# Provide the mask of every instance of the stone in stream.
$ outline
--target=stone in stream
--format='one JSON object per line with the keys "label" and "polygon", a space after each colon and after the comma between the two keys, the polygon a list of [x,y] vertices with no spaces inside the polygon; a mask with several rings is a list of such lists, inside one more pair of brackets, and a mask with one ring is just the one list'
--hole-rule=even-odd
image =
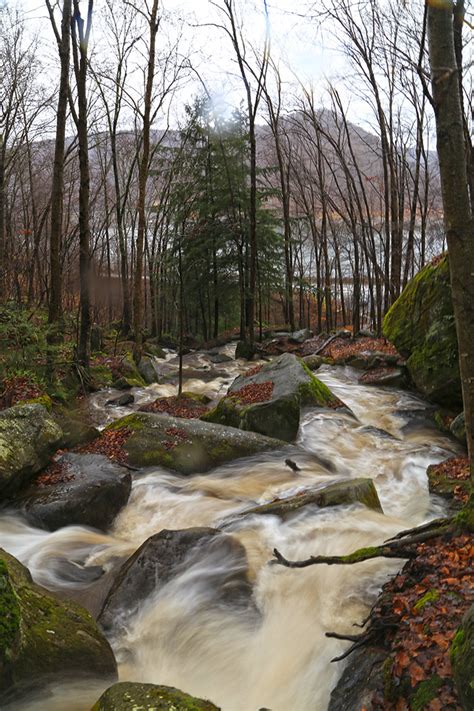
{"label": "stone in stream", "polygon": [[365,385],[384,386],[389,386],[399,388],[405,387],[408,383],[408,379],[406,370],[400,367],[396,368],[392,367],[381,367],[370,370],[359,377],[358,382]]}
{"label": "stone in stream", "polygon": [[106,401],[105,406],[110,407],[124,407],[128,405],[133,404],[135,399],[131,393],[125,393],[117,397]]}
{"label": "stone in stream", "polygon": [[0,412],[0,499],[19,490],[33,478],[35,474],[48,464],[51,455],[57,448],[62,436],[62,430],[50,414],[43,406],[36,404],[14,406]]}
{"label": "stone in stream", "polygon": [[373,510],[383,513],[376,489],[372,479],[366,478],[357,478],[334,483],[318,489],[307,490],[295,495],[251,508],[240,513],[239,517],[250,515],[273,515],[285,520],[306,506],[315,505],[322,508],[360,503]]}
{"label": "stone in stream", "polygon": [[140,467],[160,465],[186,475],[205,472],[228,461],[262,452],[285,447],[284,442],[251,432],[244,432],[238,429],[192,419],[188,420],[160,414],[139,412],[119,419],[107,427],[107,431],[125,430],[131,433],[123,446],[128,455],[130,465]]}
{"label": "stone in stream", "polygon": [[130,711],[134,709],[141,711],[220,711],[219,707],[208,701],[191,696],[173,687],[142,683],[120,682],[107,689],[90,711]]}
{"label": "stone in stream", "polygon": [[464,412],[461,412],[452,422],[449,429],[450,429],[451,434],[463,444],[466,445],[466,432],[465,417]]}
{"label": "stone in stream", "polygon": [[474,606],[473,604],[464,616],[460,627],[457,631],[451,645],[450,654],[456,688],[463,707],[466,711],[474,709]]}
{"label": "stone in stream", "polygon": [[61,456],[57,461],[63,470],[59,480],[53,477],[51,483],[46,482],[40,486],[35,483],[9,504],[19,508],[31,523],[53,530],[73,524],[90,526],[104,531],[109,528],[117,514],[128,501],[131,488],[131,475],[127,469],[111,461],[103,455],[68,453]]}
{"label": "stone in stream", "polygon": [[62,430],[62,436],[58,445],[57,449],[71,449],[77,446],[87,444],[97,438],[100,434],[99,430],[86,422],[84,414],[75,410],[71,412],[65,408],[61,408],[55,412],[54,416],[56,421],[60,426]]}
{"label": "stone in stream", "polygon": [[203,596],[206,605],[232,606],[255,613],[255,608],[252,601],[252,588],[247,576],[248,565],[245,549],[237,539],[216,529],[201,527],[179,530],[164,530],[146,540],[140,547],[120,568],[97,620],[107,632],[114,630],[137,611],[142,601],[165,585],[174,577],[189,570],[192,566],[202,564],[206,572],[199,571],[199,584],[206,587]]}
{"label": "stone in stream", "polygon": [[460,410],[462,406],[461,385],[458,361],[458,350],[451,292],[448,258],[446,256],[425,266],[408,284],[385,316],[383,327],[384,335],[392,342],[403,357],[407,358],[407,367],[412,380],[418,389],[428,398],[446,407]]}
{"label": "stone in stream", "polygon": [[[328,387],[315,377],[301,360],[291,353],[285,353],[249,375],[242,374],[231,385],[226,396],[211,410],[201,418],[207,422],[213,422],[279,438],[286,441],[293,441],[298,433],[301,407],[307,405],[328,408],[345,408],[344,404],[330,391]],[[267,387],[270,382],[272,387],[271,395],[262,395],[263,400],[248,404],[246,399],[239,400],[239,392],[247,392],[252,400],[252,388],[255,387],[256,397],[260,397],[259,387]]]}
{"label": "stone in stream", "polygon": [[45,686],[52,681],[56,683],[84,676],[113,681],[117,678],[117,668],[112,649],[87,611],[75,603],[60,601],[45,589],[34,583],[28,570],[12,556],[0,549],[0,696],[3,702],[16,699],[33,688]]}
{"label": "stone in stream", "polygon": [[138,365],[138,370],[141,376],[144,380],[147,385],[159,382],[161,376],[159,367],[154,358],[146,355],[144,355],[141,359]]}
{"label": "stone in stream", "polygon": [[362,649],[355,650],[350,656],[342,674],[331,694],[328,711],[354,711],[366,708],[372,708],[372,697],[375,691],[383,686],[383,666],[387,659],[387,653],[385,649],[365,645]]}

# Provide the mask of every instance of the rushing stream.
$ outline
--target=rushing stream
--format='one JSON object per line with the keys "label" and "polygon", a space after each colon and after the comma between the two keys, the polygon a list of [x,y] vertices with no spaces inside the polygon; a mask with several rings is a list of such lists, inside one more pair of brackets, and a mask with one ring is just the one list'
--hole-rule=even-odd
{"label": "rushing stream", "polygon": [[[225,524],[225,530],[237,537],[246,549],[259,616],[213,604],[212,583],[215,570],[232,564],[214,555],[195,562],[145,602],[121,636],[111,639],[119,664],[120,679],[170,685],[212,701],[226,711],[256,711],[262,707],[277,711],[324,711],[343,664],[329,661],[346,649],[347,643],[325,638],[325,631],[353,633],[353,623],[362,621],[384,582],[402,563],[375,560],[352,566],[314,566],[300,571],[267,565],[275,546],[288,558],[302,558],[314,554],[343,554],[363,546],[376,545],[403,528],[409,528],[443,512],[442,503],[428,494],[426,467],[457,451],[457,445],[422,419],[425,403],[407,392],[358,385],[356,370],[324,367],[316,374],[353,410],[356,418],[333,411],[305,410],[295,451],[291,455],[303,470],[296,474],[284,465],[285,453],[273,452],[234,462],[203,475],[184,477],[156,468],[136,476],[129,501],[108,535],[75,525],[51,533],[31,527],[15,514],[0,515],[0,545],[27,565],[36,581],[53,590],[77,597],[92,595],[96,583],[87,578],[87,570],[112,569],[147,538],[161,530]],[[254,516],[231,520],[234,514],[257,504],[339,479],[359,476],[374,478],[385,515],[360,506],[328,508],[307,507],[285,523],[272,516]],[[100,694],[102,688],[88,682],[54,690],[54,698],[25,701],[10,708],[16,711],[87,711]],[[196,377],[186,384],[186,389],[221,396],[238,371],[234,363],[215,366],[224,373],[206,383]],[[134,392],[138,404],[176,392],[173,384],[153,386]],[[111,413],[102,406],[111,393],[98,393],[90,404],[97,422],[105,424]],[[122,408],[114,412],[115,418],[130,411]]]}

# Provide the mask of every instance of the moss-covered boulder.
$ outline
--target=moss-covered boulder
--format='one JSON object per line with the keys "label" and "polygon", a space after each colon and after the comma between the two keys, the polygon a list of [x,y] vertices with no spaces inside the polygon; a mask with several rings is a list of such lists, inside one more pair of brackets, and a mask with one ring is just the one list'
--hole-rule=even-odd
{"label": "moss-covered boulder", "polygon": [[97,438],[100,434],[99,430],[87,422],[86,415],[79,410],[71,410],[65,407],[55,409],[54,418],[62,430],[62,436],[58,446],[59,449],[71,449],[77,446],[87,444]]}
{"label": "moss-covered boulder", "polygon": [[252,514],[263,515],[273,515],[285,520],[306,506],[315,505],[322,508],[341,505],[347,505],[359,503],[382,513],[382,509],[375,486],[371,478],[357,478],[334,483],[322,488],[306,491],[287,498],[281,499],[246,510],[239,516],[244,516]]}
{"label": "moss-covered boulder", "polygon": [[94,706],[91,711],[130,711],[134,708],[138,711],[221,711],[218,707],[208,701],[191,696],[177,689],[172,687],[141,683],[121,682],[107,689]]}
{"label": "moss-covered boulder", "polygon": [[[107,632],[114,632],[126,625],[130,617],[136,613],[144,600],[161,589],[173,578],[195,568],[206,591],[201,603],[207,608],[212,605],[220,607],[233,607],[241,612],[248,610],[253,613],[255,609],[252,599],[252,588],[248,578],[248,564],[245,548],[236,538],[213,528],[196,527],[182,530],[164,530],[147,539],[140,547],[121,567],[107,596],[99,616],[98,621]],[[199,604],[198,597],[195,604]]]}
{"label": "moss-covered boulder", "polygon": [[466,433],[465,416],[463,411],[451,422],[449,429],[452,435],[458,439],[462,444],[466,445]]}
{"label": "moss-covered boulder", "polygon": [[216,407],[203,416],[203,420],[235,427],[269,436],[274,436],[286,441],[294,441],[298,431],[301,407],[305,405],[337,408],[345,405],[332,394],[328,387],[314,376],[304,362],[291,353],[285,353],[249,375],[241,375],[232,384],[226,397],[219,402]]}
{"label": "moss-covered boulder", "polygon": [[62,435],[62,431],[51,415],[42,405],[36,404],[14,406],[0,412],[0,499],[17,491],[30,481],[34,475],[38,472],[47,464],[52,453],[58,448]]}
{"label": "moss-covered boulder", "polygon": [[462,407],[461,387],[458,360],[458,352],[450,283],[449,268],[447,256],[440,260],[427,265],[411,280],[385,317],[383,327],[384,334],[407,360],[407,367],[414,384],[426,397],[447,407],[456,408]]}
{"label": "moss-covered boulder", "polygon": [[128,501],[131,489],[131,476],[128,470],[102,455],[91,454],[66,453],[56,461],[56,473],[39,484],[35,482],[10,504],[17,507],[34,525],[53,530],[69,525],[84,525],[106,531],[110,526],[118,513]]}
{"label": "moss-covered boulder", "polygon": [[138,368],[139,373],[145,382],[146,384],[150,384],[159,382],[160,376],[159,368],[156,363],[154,358],[144,354],[139,363]]}
{"label": "moss-covered boulder", "polygon": [[108,431],[124,430],[128,436],[123,446],[128,455],[128,461],[132,466],[141,467],[160,465],[187,475],[207,471],[226,462],[265,451],[282,448],[285,443],[255,433],[192,419],[188,420],[160,414],[137,412],[119,419],[107,427]]}
{"label": "moss-covered boulder", "polygon": [[43,588],[33,583],[29,571],[11,555],[0,549],[0,696],[3,701],[19,696],[31,688],[51,682],[59,682],[64,679],[76,679],[78,675],[115,680],[117,676],[116,662],[112,650],[87,611],[75,603],[60,601]]}
{"label": "moss-covered boulder", "polygon": [[460,700],[465,711],[472,711],[474,708],[474,604],[464,616],[462,623],[453,640],[450,652],[451,660],[453,668],[454,678]]}
{"label": "moss-covered boulder", "polygon": [[427,469],[429,492],[450,500],[453,506],[460,506],[463,499],[469,496],[470,489],[469,468],[469,464],[467,459],[457,457],[453,457],[439,463],[430,465]]}

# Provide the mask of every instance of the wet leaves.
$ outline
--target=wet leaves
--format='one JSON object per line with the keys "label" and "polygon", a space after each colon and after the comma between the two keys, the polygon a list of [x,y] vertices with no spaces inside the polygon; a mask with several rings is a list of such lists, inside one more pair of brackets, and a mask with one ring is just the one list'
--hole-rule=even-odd
{"label": "wet leaves", "polygon": [[209,408],[189,396],[184,395],[180,396],[174,396],[159,398],[153,402],[140,407],[140,411],[147,412],[155,412],[168,414],[173,416],[187,419],[200,418]]}
{"label": "wet leaves", "polygon": [[241,404],[245,405],[249,405],[262,402],[265,402],[271,399],[274,386],[273,382],[269,381],[266,381],[262,383],[252,383],[244,386],[240,389],[229,396],[238,399]]}
{"label": "wet leaves", "polygon": [[374,352],[383,353],[391,355],[398,355],[396,349],[390,342],[383,338],[376,338],[362,337],[354,340],[346,338],[337,338],[332,341],[328,345],[320,354],[326,357],[330,357],[336,360],[345,360],[350,357],[366,352]]}
{"label": "wet leaves", "polygon": [[120,464],[126,464],[128,460],[128,456],[123,447],[133,430],[126,428],[122,428],[115,430],[107,430],[101,433],[100,437],[86,445],[77,448],[73,450],[80,453],[101,454],[107,457],[111,460]]}
{"label": "wet leaves", "polygon": [[42,471],[40,475],[36,478],[35,483],[38,487],[45,487],[62,483],[66,483],[74,479],[74,475],[72,474],[68,465],[60,461],[54,461],[47,468]]}
{"label": "wet leaves", "polygon": [[449,652],[451,643],[464,613],[474,601],[474,537],[468,533],[449,539],[437,539],[417,546],[418,557],[408,562],[401,573],[385,585],[374,612],[374,617],[382,620],[393,616],[398,624],[385,633],[385,644],[390,647],[391,651],[385,670],[384,688],[378,689],[373,698],[373,711],[395,711],[412,708],[416,698],[427,698],[426,702],[416,708],[423,709],[461,709],[453,682]]}
{"label": "wet leaves", "polygon": [[464,483],[469,481],[469,460],[465,457],[453,457],[435,465],[431,465],[428,469],[428,476],[430,484],[430,490],[445,496],[450,495],[457,501],[464,504],[469,498],[469,487]]}
{"label": "wet leaves", "polygon": [[7,408],[12,406],[22,401],[36,398],[45,394],[39,386],[26,376],[13,376],[3,380],[1,385],[0,396],[0,409]]}

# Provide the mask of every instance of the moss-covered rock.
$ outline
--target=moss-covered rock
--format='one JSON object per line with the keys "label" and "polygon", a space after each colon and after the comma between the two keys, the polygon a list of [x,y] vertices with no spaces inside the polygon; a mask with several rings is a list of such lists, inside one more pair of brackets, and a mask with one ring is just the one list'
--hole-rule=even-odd
{"label": "moss-covered rock", "polygon": [[[446,462],[430,465],[427,469],[428,484],[430,492],[447,499],[451,500],[453,506],[461,506],[461,500],[459,496],[463,491],[467,494],[470,492],[470,482],[468,478],[463,479],[453,478],[449,475],[452,473],[448,463],[451,460],[446,460]],[[458,496],[454,496],[457,491]]]}
{"label": "moss-covered rock", "polygon": [[207,471],[228,461],[265,451],[282,448],[283,442],[251,432],[244,432],[236,428],[223,426],[194,419],[188,420],[160,414],[137,412],[117,420],[108,426],[107,430],[125,429],[129,431],[129,437],[123,445],[132,466],[143,467],[160,465],[187,475]]}
{"label": "moss-covered rock", "polygon": [[407,360],[407,368],[416,387],[427,397],[445,406],[455,408],[462,405],[461,388],[458,361],[458,350],[452,302],[448,260],[444,257],[436,263],[425,266],[409,283],[387,314],[384,320],[383,329],[384,334]]}
{"label": "moss-covered rock", "polygon": [[208,701],[193,697],[175,688],[150,684],[125,682],[121,682],[107,689],[94,706],[92,711],[221,711],[218,707]]}
{"label": "moss-covered rock", "polygon": [[77,446],[88,444],[99,436],[99,430],[88,423],[86,415],[79,410],[73,410],[63,407],[54,409],[54,418],[60,426],[62,430],[62,436],[58,446],[59,449],[71,449]]}
{"label": "moss-covered rock", "polygon": [[310,490],[290,497],[258,506],[243,512],[241,516],[253,514],[262,515],[274,515],[284,520],[306,506],[313,505],[323,508],[333,506],[359,503],[382,513],[382,509],[375,486],[372,480],[368,478],[356,478],[334,483],[320,489]]}
{"label": "moss-covered rock", "polygon": [[455,636],[452,643],[450,653],[454,676],[456,686],[460,700],[465,711],[471,711],[474,707],[474,604],[464,616],[462,623]]}
{"label": "moss-covered rock", "polygon": [[58,446],[63,432],[50,414],[42,405],[36,404],[18,405],[0,412],[0,498],[19,490],[23,486],[31,480],[33,476],[47,464],[51,455]]}
{"label": "moss-covered rock", "polygon": [[452,435],[462,443],[465,445],[466,443],[466,433],[465,416],[463,411],[451,422],[449,429]]}
{"label": "moss-covered rock", "polygon": [[[300,417],[300,408],[305,405],[336,408],[345,406],[331,392],[328,387],[314,376],[307,365],[293,354],[285,353],[263,367],[257,372],[249,376],[243,375],[239,376],[230,387],[227,396],[220,401],[217,406],[202,417],[204,421],[213,422],[256,432],[268,436],[274,436],[286,441],[293,441],[297,435]],[[248,404],[238,396],[242,388],[249,388],[262,385],[271,382],[273,389],[270,397],[264,401]]]}
{"label": "moss-covered rock", "polygon": [[112,650],[88,612],[73,602],[62,602],[51,595],[48,591],[33,583],[28,570],[9,554],[0,549],[0,695],[4,701],[19,696],[30,688],[48,683],[53,679],[56,683],[62,679],[75,678],[79,675],[88,675],[94,678],[115,679],[117,675],[116,664]]}

